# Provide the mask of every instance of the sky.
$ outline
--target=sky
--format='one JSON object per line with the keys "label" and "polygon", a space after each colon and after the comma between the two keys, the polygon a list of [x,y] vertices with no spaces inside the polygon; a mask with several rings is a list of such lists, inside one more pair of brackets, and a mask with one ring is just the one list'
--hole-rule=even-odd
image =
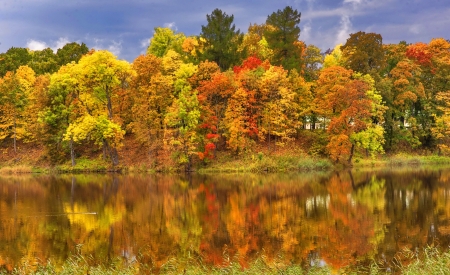
{"label": "sky", "polygon": [[251,23],[263,24],[269,15],[288,6],[301,12],[300,40],[319,47],[324,51],[346,41],[350,34],[360,31],[382,34],[384,44],[405,41],[409,43],[422,42],[428,43],[432,38],[441,38],[450,39],[450,0],[444,0],[246,0],[212,0],[208,1],[190,0],[8,0],[0,0],[0,52],[5,52],[12,47],[26,47],[32,50],[39,50],[49,47],[55,51],[69,42],[84,42],[90,48],[109,50],[121,59],[132,61],[146,50],[155,27],[169,27],[188,36],[201,34],[201,25],[207,25],[206,15],[218,8],[229,15],[234,15],[234,22],[237,28],[246,33]]}

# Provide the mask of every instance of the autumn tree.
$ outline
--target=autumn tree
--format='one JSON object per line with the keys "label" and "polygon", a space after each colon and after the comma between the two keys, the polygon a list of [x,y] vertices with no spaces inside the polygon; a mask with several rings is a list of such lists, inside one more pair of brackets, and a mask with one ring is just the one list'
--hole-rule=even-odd
{"label": "autumn tree", "polygon": [[216,62],[222,70],[226,70],[239,63],[241,59],[241,53],[238,51],[239,47],[243,40],[243,34],[241,34],[239,28],[238,31],[233,23],[234,19],[234,15],[228,15],[219,9],[215,9],[211,14],[207,15],[207,26],[202,25],[202,30],[200,36],[204,41],[200,40],[203,45],[203,51],[201,54],[201,61],[207,60]]}
{"label": "autumn tree", "polygon": [[197,91],[192,89],[187,80],[190,77],[195,74],[197,67],[191,64],[184,64],[175,72],[176,80],[174,84],[176,96],[176,98],[168,109],[165,119],[165,123],[167,124],[167,138],[174,152],[174,156],[178,164],[183,165],[186,171],[190,171],[192,164],[194,155],[196,155],[198,151],[198,136],[196,130],[197,129],[200,115],[199,104],[197,96]]}
{"label": "autumn tree", "polygon": [[271,59],[273,54],[273,50],[269,48],[269,44],[268,43],[264,36],[264,33],[268,25],[263,24],[259,25],[255,23],[256,24],[250,24],[248,31],[244,36],[243,42],[241,46],[242,50],[244,49],[247,51],[247,55],[256,57],[262,60]]}
{"label": "autumn tree", "polygon": [[128,127],[135,135],[140,144],[146,147],[148,151],[150,161],[155,163],[158,155],[158,151],[162,149],[164,140],[164,133],[166,126],[164,122],[164,118],[167,112],[168,107],[171,105],[174,98],[173,87],[173,82],[171,78],[162,74],[162,60],[154,55],[141,55],[133,61],[132,67],[136,71],[136,75],[131,83],[131,94],[134,102],[131,109],[132,115],[132,121]]}
{"label": "autumn tree", "polygon": [[183,52],[182,46],[184,41],[186,38],[183,33],[175,33],[171,28],[165,27],[155,27],[153,36],[150,40],[150,44],[147,50],[147,54],[151,54],[159,57],[163,57],[169,50],[173,50],[179,54]]}
{"label": "autumn tree", "polygon": [[[97,139],[95,144],[103,146],[104,156],[108,153],[113,166],[118,165],[117,147],[121,145],[120,141],[124,134],[119,125],[114,122],[115,115],[113,111],[113,99],[116,95],[118,90],[123,88],[123,85],[129,81],[129,77],[132,73],[129,62],[119,60],[111,53],[107,51],[97,51],[92,54],[82,57],[77,65],[79,80],[82,86],[77,97],[80,102],[85,109],[85,115],[89,115],[96,119],[96,127],[92,128],[96,130]],[[80,119],[78,125],[81,127],[91,127],[91,124],[87,125],[84,122],[89,120]],[[66,138],[70,139],[70,134],[76,133],[76,126],[73,131],[67,133]]]}
{"label": "autumn tree", "polygon": [[[351,162],[355,146],[358,145],[368,150],[373,150],[373,152],[381,151],[380,147],[384,141],[380,135],[383,131],[374,123],[381,121],[384,109],[382,105],[381,97],[375,89],[374,80],[368,75],[355,74],[350,70],[337,66],[333,66],[323,70],[318,80],[317,95],[315,102],[318,114],[323,116],[324,123],[329,120],[327,131],[329,135],[329,142],[327,146],[327,150],[333,160],[338,161],[348,157],[348,162]],[[357,134],[365,131],[365,134]],[[364,143],[361,139],[368,141]]]}
{"label": "autumn tree", "polygon": [[272,65],[282,65],[286,70],[299,69],[301,61],[298,49],[295,44],[299,39],[300,33],[300,29],[298,26],[300,22],[301,13],[289,6],[288,6],[283,9],[273,13],[267,17],[266,24],[267,25],[264,36],[273,52]]}
{"label": "autumn tree", "polygon": [[212,157],[219,139],[223,132],[222,124],[230,96],[234,93],[235,88],[232,79],[232,75],[229,73],[216,72],[210,76],[210,80],[203,80],[197,89],[199,93],[198,97],[201,108],[201,127],[204,136],[203,145],[205,149],[203,153],[202,157]]}
{"label": "autumn tree", "polygon": [[35,73],[29,66],[21,66],[14,72],[7,72],[1,81],[0,85],[1,117],[1,125],[0,127],[2,140],[8,137],[13,138],[13,144],[14,152],[17,153],[17,140],[22,139],[27,135],[27,131],[24,116],[24,112],[28,103],[29,97],[35,81]]}
{"label": "autumn tree", "polygon": [[260,82],[260,87],[263,101],[265,101],[262,111],[261,118],[262,127],[260,133],[261,139],[266,140],[263,135],[267,135],[268,146],[270,151],[271,138],[275,136],[275,144],[280,146],[284,145],[287,141],[291,140],[296,130],[300,128],[301,124],[299,117],[299,106],[295,100],[296,96],[295,92],[291,89],[287,71],[281,67],[275,66],[271,66],[262,76]]}
{"label": "autumn tree", "polygon": [[85,113],[84,108],[81,103],[83,99],[78,98],[82,88],[79,77],[77,67],[73,62],[63,66],[55,73],[51,76],[48,88],[47,95],[49,101],[46,107],[42,109],[39,113],[41,124],[46,131],[45,139],[48,150],[48,154],[53,162],[61,161],[65,156],[64,148],[69,148],[72,167],[76,164],[75,144],[73,138],[68,140],[69,144],[65,143],[63,139],[69,125]]}
{"label": "autumn tree", "polygon": [[382,41],[382,37],[380,34],[372,33],[366,33],[361,31],[350,35],[345,44],[341,48],[346,63],[346,67],[353,70],[353,71],[374,76],[382,70],[385,63],[384,56],[384,51]]}

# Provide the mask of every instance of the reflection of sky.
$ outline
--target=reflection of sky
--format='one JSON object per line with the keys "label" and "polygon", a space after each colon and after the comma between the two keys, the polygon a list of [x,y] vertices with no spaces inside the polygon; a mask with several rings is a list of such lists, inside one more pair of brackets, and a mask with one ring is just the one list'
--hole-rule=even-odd
{"label": "reflection of sky", "polygon": [[153,27],[166,26],[189,35],[200,35],[202,25],[206,25],[206,15],[218,8],[230,15],[234,14],[234,22],[241,31],[246,32],[250,23],[264,23],[268,15],[289,5],[301,12],[302,18],[300,25],[302,31],[300,39],[309,44],[313,44],[325,50],[345,41],[350,33],[360,31],[381,33],[385,43],[397,43],[402,40],[413,43],[418,41],[429,42],[431,38],[440,37],[448,38],[448,27],[450,23],[450,6],[447,1],[437,0],[343,0],[339,1],[329,0],[317,1],[313,0],[249,1],[228,0],[224,1],[203,1],[195,0],[187,2],[178,0],[163,1],[159,0],[132,0],[128,1],[112,0],[75,0],[71,1],[49,0],[21,0],[4,1],[0,5],[0,52],[4,52],[12,46],[39,49],[50,47],[55,49],[70,41],[84,42],[90,47],[108,49],[120,57],[131,61],[147,48],[149,38],[153,35]]}

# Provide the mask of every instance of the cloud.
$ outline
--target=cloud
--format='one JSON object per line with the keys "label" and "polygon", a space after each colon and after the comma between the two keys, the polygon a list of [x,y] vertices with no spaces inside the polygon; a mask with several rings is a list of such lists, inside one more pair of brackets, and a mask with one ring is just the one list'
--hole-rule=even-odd
{"label": "cloud", "polygon": [[303,41],[307,42],[311,37],[311,32],[312,28],[311,25],[311,21],[308,21],[301,29],[301,31],[300,35]]}
{"label": "cloud", "polygon": [[172,22],[168,23],[164,23],[163,27],[164,25],[164,27],[172,29],[173,31],[177,31],[178,29],[175,22]]}
{"label": "cloud", "polygon": [[45,42],[31,39],[27,41],[27,43],[26,47],[31,50],[34,51],[39,51],[48,48],[48,46]]}
{"label": "cloud", "polygon": [[122,41],[118,42],[114,41],[112,41],[112,45],[111,43],[107,48],[110,52],[117,56],[119,56],[121,52],[122,48]]}
{"label": "cloud", "polygon": [[335,45],[342,44],[340,43],[344,44],[347,39],[352,31],[352,24],[350,20],[349,16],[345,15],[341,16],[340,25],[336,38]]}
{"label": "cloud", "polygon": [[364,1],[362,0],[344,0],[343,4],[344,2],[344,4],[348,3],[355,4],[360,4]]}
{"label": "cloud", "polygon": [[56,53],[58,49],[59,49],[66,45],[66,44],[71,42],[68,38],[64,37],[60,37],[57,41],[54,41],[50,44],[46,42],[32,39],[29,39],[26,44],[27,48],[33,51],[39,51],[48,48],[50,48]]}
{"label": "cloud", "polygon": [[71,42],[67,37],[60,37],[55,43],[54,47],[52,47],[53,51],[55,52],[59,49],[60,49],[66,45],[67,44]]}
{"label": "cloud", "polygon": [[141,40],[140,41],[140,47],[141,49],[140,54],[145,54],[147,51],[148,46],[149,48],[150,42],[150,38],[146,38]]}
{"label": "cloud", "polygon": [[422,27],[421,25],[415,24],[413,26],[412,24],[409,28],[409,32],[413,34],[417,34],[416,35],[421,33]]}

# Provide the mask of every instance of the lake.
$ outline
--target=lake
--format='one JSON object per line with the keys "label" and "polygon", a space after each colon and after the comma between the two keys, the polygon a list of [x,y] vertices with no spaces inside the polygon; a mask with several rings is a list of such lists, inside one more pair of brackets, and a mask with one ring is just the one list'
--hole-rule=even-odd
{"label": "lake", "polygon": [[49,260],[59,266],[73,253],[89,256],[92,261],[102,262],[119,258],[129,262],[137,260],[159,268],[171,258],[182,258],[188,255],[200,255],[205,264],[216,265],[223,263],[225,257],[233,257],[245,268],[254,259],[261,256],[289,263],[326,265],[335,270],[348,265],[369,265],[374,259],[382,266],[390,266],[394,258],[407,262],[406,257],[401,258],[404,250],[418,251],[430,245],[448,248],[450,241],[450,169],[433,169],[412,168],[399,170],[288,174],[231,174],[178,176],[174,175],[127,175],[113,174],[0,176],[0,265],[9,269],[26,261],[45,263]]}

